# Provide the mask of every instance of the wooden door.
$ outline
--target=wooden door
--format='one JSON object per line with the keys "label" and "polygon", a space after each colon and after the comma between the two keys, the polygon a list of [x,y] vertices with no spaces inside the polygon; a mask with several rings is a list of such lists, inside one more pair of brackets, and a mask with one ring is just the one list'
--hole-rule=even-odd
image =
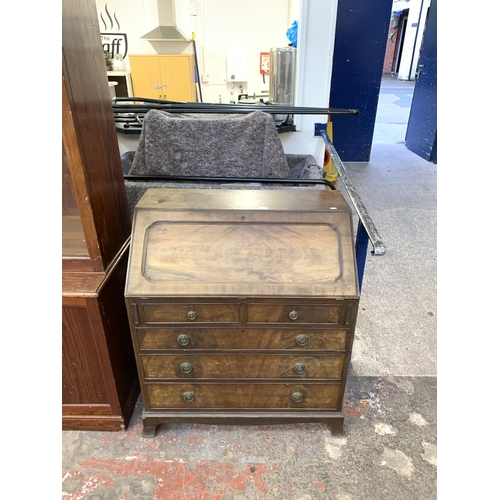
{"label": "wooden door", "polygon": [[196,92],[194,74],[194,57],[187,55],[165,55],[159,57],[159,66],[162,78],[163,90],[163,99],[174,101],[179,101],[196,102]]}
{"label": "wooden door", "polygon": [[129,58],[134,96],[155,99],[164,99],[164,94],[162,82],[162,77],[159,64],[159,56],[153,55],[130,55]]}

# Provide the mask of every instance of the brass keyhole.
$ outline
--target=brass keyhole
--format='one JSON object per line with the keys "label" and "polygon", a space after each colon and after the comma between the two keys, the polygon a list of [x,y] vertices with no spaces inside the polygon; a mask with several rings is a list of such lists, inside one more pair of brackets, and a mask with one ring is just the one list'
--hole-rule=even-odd
{"label": "brass keyhole", "polygon": [[191,305],[190,310],[187,314],[188,319],[192,321],[196,319],[196,312],[194,311],[192,306]]}

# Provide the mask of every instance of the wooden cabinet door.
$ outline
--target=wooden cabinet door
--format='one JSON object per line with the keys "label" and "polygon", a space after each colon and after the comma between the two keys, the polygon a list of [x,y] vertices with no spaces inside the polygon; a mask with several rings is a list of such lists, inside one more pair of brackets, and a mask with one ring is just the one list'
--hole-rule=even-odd
{"label": "wooden cabinet door", "polygon": [[138,56],[130,55],[129,59],[134,92],[134,96],[155,99],[164,99],[164,92],[159,62],[159,57],[155,55],[142,55]]}
{"label": "wooden cabinet door", "polygon": [[169,55],[167,56],[158,56],[160,72],[162,77],[163,91],[163,99],[174,101],[179,101],[196,102],[196,91],[194,73],[194,57],[187,55]]}

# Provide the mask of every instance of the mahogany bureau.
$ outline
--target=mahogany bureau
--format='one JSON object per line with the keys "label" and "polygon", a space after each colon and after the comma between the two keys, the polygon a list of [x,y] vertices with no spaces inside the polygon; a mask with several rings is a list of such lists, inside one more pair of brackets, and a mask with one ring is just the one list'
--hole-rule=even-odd
{"label": "mahogany bureau", "polygon": [[143,436],[153,437],[159,424],[173,422],[190,422],[212,424],[268,424],[310,422],[326,423],[333,432],[343,430],[342,406],[358,308],[359,296],[352,229],[351,209],[340,192],[321,190],[163,189],[148,189],[135,208],[125,294],[144,406]]}

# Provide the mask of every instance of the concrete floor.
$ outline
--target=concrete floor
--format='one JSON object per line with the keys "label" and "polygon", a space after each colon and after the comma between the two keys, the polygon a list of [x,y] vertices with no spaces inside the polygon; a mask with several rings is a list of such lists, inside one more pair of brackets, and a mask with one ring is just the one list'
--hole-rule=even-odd
{"label": "concrete floor", "polygon": [[91,432],[67,431],[62,433],[62,498],[69,500],[145,500],[156,499],[231,500],[281,499],[308,500],[429,500],[437,498],[437,424],[436,327],[437,309],[436,286],[436,167],[407,150],[404,144],[404,115],[409,112],[411,83],[384,79],[370,163],[346,163],[346,168],[387,248],[387,255],[367,259],[344,411],[346,418],[344,435],[333,436],[323,424],[301,424],[281,426],[234,427],[178,424],[158,427],[155,438],[141,438],[142,399],[138,399],[129,429],[121,432]]}

